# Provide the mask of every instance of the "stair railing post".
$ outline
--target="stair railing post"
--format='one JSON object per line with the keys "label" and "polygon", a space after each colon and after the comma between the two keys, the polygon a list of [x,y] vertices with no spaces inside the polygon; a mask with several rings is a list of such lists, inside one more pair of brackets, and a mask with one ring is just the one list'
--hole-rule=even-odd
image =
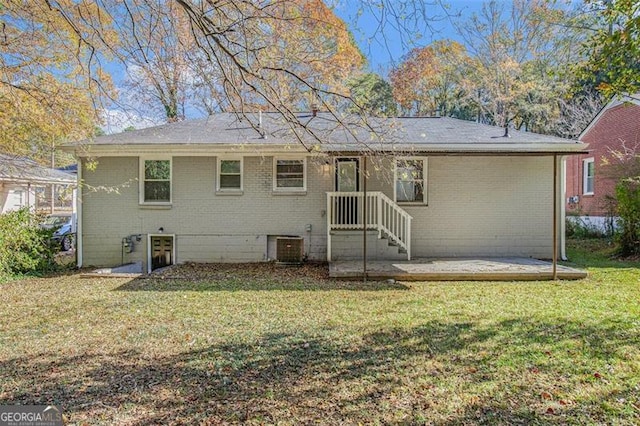
{"label": "stair railing post", "polygon": [[411,224],[412,218],[410,217],[406,217],[407,223],[407,233],[406,240],[407,260],[411,261]]}
{"label": "stair railing post", "polygon": [[330,262],[331,260],[331,232],[333,212],[332,211],[332,197],[331,193],[327,193],[327,208],[326,212],[327,220],[327,261]]}
{"label": "stair railing post", "polygon": [[376,198],[377,210],[377,220],[378,238],[381,239],[382,237],[382,198],[380,194],[378,194]]}

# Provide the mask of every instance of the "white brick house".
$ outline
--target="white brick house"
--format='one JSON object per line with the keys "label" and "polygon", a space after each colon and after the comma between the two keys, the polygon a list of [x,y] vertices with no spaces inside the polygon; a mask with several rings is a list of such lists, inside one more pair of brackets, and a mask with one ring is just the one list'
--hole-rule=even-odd
{"label": "white brick house", "polygon": [[32,160],[25,157],[0,153],[0,214],[5,213],[27,207],[35,211],[37,207],[37,189],[47,188],[50,194],[52,184],[66,187],[75,186],[76,178],[72,174],[42,166]]}
{"label": "white brick house", "polygon": [[[368,259],[456,256],[519,256],[549,259],[562,253],[564,205],[562,177],[565,156],[585,151],[586,145],[575,141],[515,131],[506,139],[501,128],[448,118],[400,118],[375,121],[368,129],[354,124],[345,130],[324,114],[298,117],[307,127],[306,133],[279,123],[276,115],[266,114],[239,119],[235,114],[218,114],[206,119],[182,122],[97,138],[91,142],[68,147],[79,159],[82,190],[79,199],[78,257],[80,265],[111,266],[124,262],[141,261],[147,270],[169,263],[193,262],[242,262],[265,261],[279,257],[278,237],[297,238],[304,256],[311,260],[359,258],[362,254],[363,221],[366,213],[368,233]],[[88,161],[97,160],[97,168],[87,168]]]}

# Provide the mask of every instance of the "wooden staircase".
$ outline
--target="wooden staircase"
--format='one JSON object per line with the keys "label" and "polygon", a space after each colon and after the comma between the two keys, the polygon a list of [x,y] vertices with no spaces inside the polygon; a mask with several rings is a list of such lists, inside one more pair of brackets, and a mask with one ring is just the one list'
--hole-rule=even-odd
{"label": "wooden staircase", "polygon": [[362,230],[377,231],[377,240],[385,239],[391,247],[397,247],[398,253],[406,254],[406,260],[411,260],[411,225],[412,217],[395,202],[380,191],[366,192],[366,201],[364,192],[333,192],[327,193],[327,260],[332,261],[332,237],[337,236],[340,231],[347,231]]}

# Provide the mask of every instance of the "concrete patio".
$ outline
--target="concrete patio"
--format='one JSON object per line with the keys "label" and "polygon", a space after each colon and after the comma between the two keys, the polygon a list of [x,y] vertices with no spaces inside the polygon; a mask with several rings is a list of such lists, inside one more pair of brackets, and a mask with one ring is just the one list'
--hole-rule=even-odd
{"label": "concrete patio", "polygon": [[[511,258],[449,258],[417,259],[409,261],[367,261],[367,277],[374,280],[391,279],[407,281],[460,281],[464,280],[485,281],[553,280],[553,267],[551,262],[528,258],[509,257]],[[349,261],[334,261],[329,263],[329,273],[332,278],[343,279],[362,278],[363,264],[362,260]],[[557,265],[557,278],[564,280],[575,280],[584,278],[588,275],[586,271],[562,265]]]}

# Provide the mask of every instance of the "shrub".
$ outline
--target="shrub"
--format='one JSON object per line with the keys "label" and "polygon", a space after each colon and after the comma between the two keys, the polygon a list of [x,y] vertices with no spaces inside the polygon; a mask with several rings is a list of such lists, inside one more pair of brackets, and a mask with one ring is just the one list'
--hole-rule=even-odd
{"label": "shrub", "polygon": [[635,255],[640,254],[640,183],[635,179],[622,179],[616,186],[616,196],[618,203],[618,209],[620,229],[618,236],[619,250],[621,255]]}
{"label": "shrub", "polygon": [[584,220],[577,216],[566,216],[566,236],[579,239],[602,238],[606,237],[610,234],[595,224]]}
{"label": "shrub", "polygon": [[26,208],[19,210],[0,215],[0,277],[18,274],[41,273],[49,272],[55,269],[55,256],[58,248],[50,242],[54,230],[40,229],[37,215]]}

